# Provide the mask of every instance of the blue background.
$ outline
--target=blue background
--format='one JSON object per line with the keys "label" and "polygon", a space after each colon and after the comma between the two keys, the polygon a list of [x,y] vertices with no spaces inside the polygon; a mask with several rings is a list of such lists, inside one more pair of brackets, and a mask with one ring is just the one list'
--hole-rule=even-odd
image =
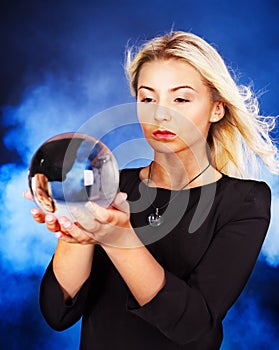
{"label": "blue background", "polygon": [[[32,221],[29,212],[32,205],[22,198],[22,192],[27,188],[27,170],[31,157],[40,144],[50,137],[59,133],[78,129],[82,123],[95,114],[118,104],[133,102],[123,70],[124,52],[127,46],[166,32],[171,29],[190,31],[201,36],[216,47],[233,70],[239,83],[251,84],[260,98],[261,113],[265,115],[277,115],[279,108],[278,90],[279,66],[279,6],[277,0],[231,1],[200,0],[194,1],[171,1],[147,0],[137,1],[50,1],[1,1],[0,14],[1,63],[0,68],[1,141],[0,146],[1,224],[0,243],[0,349],[15,349],[78,350],[80,323],[63,333],[52,331],[41,317],[38,304],[39,283],[45,268],[52,255],[56,241],[53,235]],[[263,172],[262,178],[269,183],[273,191],[272,220],[268,235],[255,270],[241,297],[229,312],[224,323],[225,334],[222,350],[279,349],[279,270],[278,210],[279,206],[278,177]],[[278,140],[278,126],[272,134]]]}

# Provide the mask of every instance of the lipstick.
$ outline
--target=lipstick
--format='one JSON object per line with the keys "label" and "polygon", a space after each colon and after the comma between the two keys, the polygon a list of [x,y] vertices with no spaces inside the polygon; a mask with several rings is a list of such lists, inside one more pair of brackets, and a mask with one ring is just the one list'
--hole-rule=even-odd
{"label": "lipstick", "polygon": [[177,135],[173,132],[169,130],[163,129],[165,130],[160,129],[156,129],[152,134],[154,138],[161,140],[170,140],[174,139]]}

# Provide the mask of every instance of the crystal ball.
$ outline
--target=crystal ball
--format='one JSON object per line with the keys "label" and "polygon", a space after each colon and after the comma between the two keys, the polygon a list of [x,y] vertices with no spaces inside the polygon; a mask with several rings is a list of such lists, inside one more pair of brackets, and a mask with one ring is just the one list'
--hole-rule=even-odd
{"label": "crystal ball", "polygon": [[28,183],[35,203],[46,213],[52,213],[57,216],[66,216],[71,219],[75,219],[71,211],[71,207],[78,207],[86,211],[85,204],[89,201],[93,201],[103,207],[108,207],[112,202],[118,190],[119,184],[119,171],[117,163],[112,153],[105,144],[96,138],[82,133],[64,133],[53,137],[44,142],[35,153],[30,163],[28,174]]}

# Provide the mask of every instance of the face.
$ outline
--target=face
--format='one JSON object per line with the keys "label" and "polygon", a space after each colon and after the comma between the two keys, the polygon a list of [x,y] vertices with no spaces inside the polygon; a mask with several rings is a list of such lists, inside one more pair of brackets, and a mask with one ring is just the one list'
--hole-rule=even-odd
{"label": "face", "polygon": [[145,137],[154,149],[160,152],[177,152],[197,146],[205,147],[206,141],[211,123],[220,120],[224,114],[224,108],[222,102],[213,102],[210,89],[204,82],[200,73],[189,64],[181,60],[170,59],[168,60],[158,60],[145,63],[141,68],[138,80],[137,100],[138,104],[138,115]]}

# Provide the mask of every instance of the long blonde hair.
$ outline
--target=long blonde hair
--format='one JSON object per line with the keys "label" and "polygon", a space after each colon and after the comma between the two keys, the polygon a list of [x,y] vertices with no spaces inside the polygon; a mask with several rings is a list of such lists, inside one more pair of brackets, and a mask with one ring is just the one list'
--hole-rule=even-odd
{"label": "long blonde hair", "polygon": [[158,59],[176,59],[183,60],[197,69],[211,90],[214,101],[222,101],[225,106],[225,117],[217,123],[212,123],[207,140],[210,149],[212,162],[216,169],[225,174],[238,177],[256,177],[262,160],[271,172],[279,174],[279,162],[278,151],[270,136],[270,131],[275,127],[275,117],[263,117],[259,115],[259,106],[258,101],[249,87],[237,86],[222,58],[215,48],[199,37],[191,33],[178,31],[154,38],[146,43],[134,54],[133,48],[127,51],[126,64],[126,70],[130,84],[132,95],[136,97],[138,78],[141,67],[146,62]]}

